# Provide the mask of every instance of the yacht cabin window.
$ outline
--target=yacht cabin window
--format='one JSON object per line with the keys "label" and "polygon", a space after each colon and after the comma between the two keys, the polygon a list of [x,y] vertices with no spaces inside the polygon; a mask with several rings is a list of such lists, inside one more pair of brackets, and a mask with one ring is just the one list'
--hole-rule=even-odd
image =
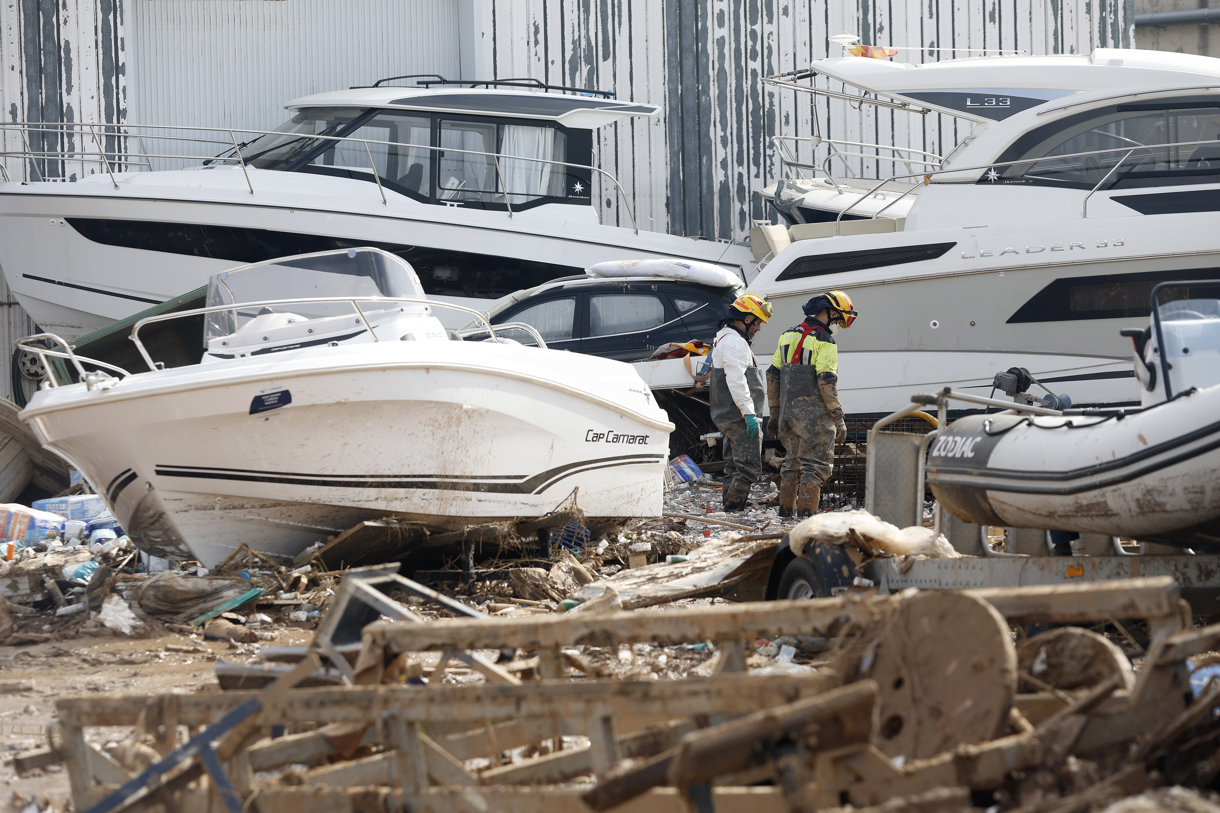
{"label": "yacht cabin window", "polygon": [[439,204],[495,208],[518,207],[572,197],[581,203],[588,202],[589,172],[562,165],[588,163],[589,156],[570,155],[568,151],[587,152],[587,137],[573,139],[561,126],[471,117],[443,118],[427,113],[386,109],[310,108],[299,111],[273,134],[261,136],[241,148],[246,164],[265,170],[299,171],[372,181],[373,168],[384,187],[419,200]]}
{"label": "yacht cabin window", "polygon": [[[1220,179],[1220,104],[1214,102],[1163,100],[1153,103],[1115,105],[1058,121],[1023,136],[999,160],[1037,159],[1004,168],[999,177],[1005,182],[1091,189],[1101,184],[1101,189],[1114,189],[1215,182]],[[1199,145],[1181,142],[1208,142]],[[986,173],[982,183],[990,183]]]}

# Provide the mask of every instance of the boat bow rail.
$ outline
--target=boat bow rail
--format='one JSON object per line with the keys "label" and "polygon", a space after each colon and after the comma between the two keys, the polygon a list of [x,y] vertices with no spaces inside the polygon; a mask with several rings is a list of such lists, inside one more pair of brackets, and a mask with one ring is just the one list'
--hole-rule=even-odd
{"label": "boat bow rail", "polygon": [[[0,137],[12,131],[19,135],[23,150],[0,152],[0,178],[7,183],[13,182],[3,160],[13,158],[27,162],[36,181],[68,181],[68,166],[79,162],[81,176],[105,173],[114,189],[120,190],[118,174],[133,170],[153,172],[153,160],[183,162],[177,169],[206,169],[207,165],[217,163],[234,166],[242,171],[249,195],[256,196],[255,179],[242,149],[257,138],[284,136],[282,131],[156,125],[17,122],[0,122]],[[596,166],[519,155],[416,143],[311,134],[298,136],[302,141],[330,142],[352,146],[367,160],[367,167],[358,168],[361,173],[368,171],[376,184],[383,207],[390,204],[373,156],[373,150],[385,151],[393,148],[441,155],[456,154],[486,158],[492,161],[500,189],[499,196],[511,219],[514,215],[512,198],[538,198],[538,190],[509,191],[506,187],[501,161],[523,161],[550,167],[590,171],[615,188],[619,203],[625,208],[636,234],[640,232],[628,195],[614,175]],[[150,153],[145,141],[201,144],[233,153],[209,156],[175,153]],[[91,144],[97,148],[34,149],[33,143]],[[225,137],[207,138],[208,133]],[[192,166],[201,160],[205,166]]]}
{"label": "boat bow rail", "polygon": [[[377,326],[368,319],[361,304],[408,304],[447,308],[473,315],[483,326],[473,330],[497,343],[515,341],[500,336],[484,314],[479,311],[451,303],[417,298],[373,297],[314,297],[246,302],[208,307],[144,318],[135,324],[129,337],[136,346],[149,371],[165,370],[164,363],[155,361],[139,337],[140,330],[150,324],[216,313],[307,304],[347,303],[351,305],[373,342],[387,341],[377,335]],[[44,384],[49,388],[75,384],[63,369],[47,362],[50,358],[62,359],[71,363],[89,390],[112,387],[119,379],[86,369],[86,364],[118,373],[121,379],[133,375],[128,371],[111,364],[76,354],[70,344],[56,334],[44,333],[22,338],[15,345],[16,349],[37,355],[49,372]],[[513,322],[498,326],[502,331],[508,328],[527,332],[540,349],[548,349],[545,341],[534,327],[524,323]],[[61,350],[48,347],[46,343],[57,345]]]}
{"label": "boat bow rail", "polygon": [[[43,384],[49,388],[77,383],[68,379],[61,383],[57,381],[57,377],[66,373],[63,369],[48,362],[53,358],[69,361],[77,371],[80,381],[84,382],[89,390],[111,387],[118,379],[101,373],[104,369],[118,373],[121,378],[129,377],[131,373],[120,367],[76,354],[70,344],[56,334],[44,333],[26,337],[15,342],[15,349],[36,355],[48,372]],[[101,370],[87,371],[84,365],[91,365]],[[58,350],[47,346],[48,342],[64,349]]]}

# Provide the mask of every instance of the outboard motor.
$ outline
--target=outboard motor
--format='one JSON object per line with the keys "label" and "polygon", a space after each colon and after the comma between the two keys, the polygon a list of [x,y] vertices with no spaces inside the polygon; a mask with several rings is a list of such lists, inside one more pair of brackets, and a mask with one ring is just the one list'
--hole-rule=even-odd
{"label": "outboard motor", "polygon": [[[1005,372],[996,374],[993,380],[993,387],[1012,397],[1015,403],[1031,406],[1040,406],[1048,409],[1061,410],[1069,408],[1073,402],[1067,394],[1055,394],[1033,376],[1026,368],[1013,367]],[[1041,397],[1034,396],[1027,392],[1032,385],[1040,386],[1047,394]]]}

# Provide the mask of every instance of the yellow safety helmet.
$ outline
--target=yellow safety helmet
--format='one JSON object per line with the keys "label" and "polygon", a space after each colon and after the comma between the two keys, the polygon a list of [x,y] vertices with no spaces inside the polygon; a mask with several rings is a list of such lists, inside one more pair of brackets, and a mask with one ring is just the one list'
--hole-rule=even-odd
{"label": "yellow safety helmet", "polygon": [[732,310],[752,314],[764,323],[768,322],[773,314],[773,308],[763,297],[750,293],[745,293],[738,297],[730,306]]}
{"label": "yellow safety helmet", "polygon": [[853,302],[846,293],[840,290],[835,290],[825,293],[816,295],[807,301],[803,307],[803,311],[807,317],[812,317],[822,310],[825,309],[838,313],[844,327],[849,327],[859,314],[853,309]]}
{"label": "yellow safety helmet", "polygon": [[829,291],[825,296],[831,304],[831,307],[839,312],[842,316],[844,328],[849,327],[859,314],[853,309],[853,304],[851,298],[844,292],[840,290]]}

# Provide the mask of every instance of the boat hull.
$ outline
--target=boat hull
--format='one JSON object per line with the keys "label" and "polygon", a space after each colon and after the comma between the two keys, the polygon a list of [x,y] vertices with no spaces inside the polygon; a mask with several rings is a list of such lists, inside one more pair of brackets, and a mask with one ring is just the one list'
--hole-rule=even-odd
{"label": "boat hull", "polygon": [[363,520],[392,516],[440,531],[544,515],[571,501],[593,520],[657,516],[661,511],[669,425],[629,365],[530,348],[459,343],[423,344],[402,342],[326,349],[333,355],[320,363],[318,350],[273,362],[243,360],[199,367],[189,376],[181,368],[129,377],[108,390],[86,391],[82,385],[40,392],[23,415],[47,445],[81,469],[143,549],[214,565],[245,543],[262,552],[290,556]]}
{"label": "boat hull", "polygon": [[[602,261],[674,257],[718,264],[743,278],[753,259],[747,247],[599,224],[591,207],[555,204],[517,213],[466,210],[423,204],[389,191],[384,206],[374,187],[364,182],[310,175],[252,170],[259,193],[251,197],[239,172],[163,172],[120,176],[118,189],[98,182],[0,184],[0,268],[19,303],[41,328],[71,339],[203,285],[210,276],[242,263],[261,261],[285,253],[364,245],[380,246],[395,252],[443,252],[453,259],[444,268],[420,269],[429,298],[483,310],[530,279],[507,275],[502,285],[470,295],[488,271],[477,262],[466,270],[462,251],[484,259],[495,269],[520,259],[522,269],[548,269],[552,277],[583,273],[585,267]],[[468,316],[442,310],[438,315],[454,328],[468,321]],[[90,240],[79,228],[87,221],[111,242]],[[469,275],[469,284],[454,284],[451,274]]]}
{"label": "boat hull", "polygon": [[1019,417],[1010,413],[964,417],[954,422],[931,444],[926,480],[943,508],[967,521],[985,525],[1100,533],[1220,552],[1220,394],[1218,385],[1133,413],[1119,416]]}

